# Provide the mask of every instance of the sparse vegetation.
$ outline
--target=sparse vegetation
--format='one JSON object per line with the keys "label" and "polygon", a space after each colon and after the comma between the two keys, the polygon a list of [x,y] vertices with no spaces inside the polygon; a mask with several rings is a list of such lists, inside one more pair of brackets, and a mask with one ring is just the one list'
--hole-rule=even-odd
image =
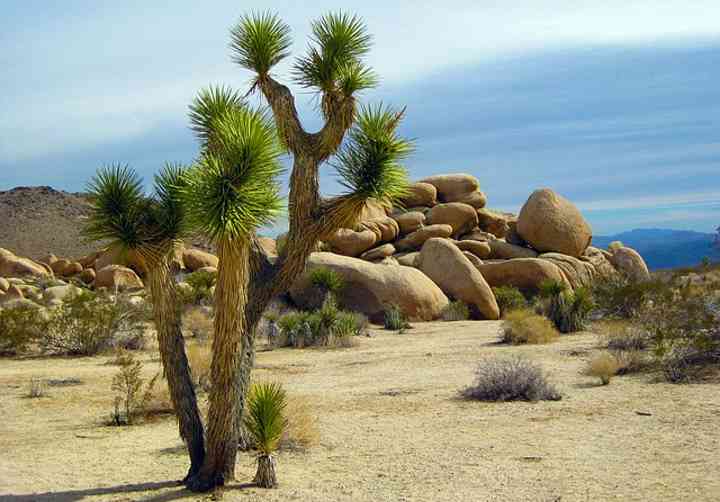
{"label": "sparse vegetation", "polygon": [[47,396],[47,386],[45,380],[41,378],[32,377],[29,382],[26,397],[31,398],[41,398]]}
{"label": "sparse vegetation", "polygon": [[597,355],[590,360],[583,372],[583,374],[600,379],[602,385],[608,385],[610,382],[612,377],[617,374],[620,366],[615,356],[608,352],[604,352]]}
{"label": "sparse vegetation", "polygon": [[183,303],[193,305],[208,305],[212,303],[212,295],[218,274],[202,270],[198,270],[186,276],[184,280],[190,287],[188,291],[183,293],[181,289],[180,291]]}
{"label": "sparse vegetation", "polygon": [[258,465],[254,481],[259,487],[272,488],[277,487],[276,462],[273,456],[285,431],[287,424],[285,414],[287,403],[286,393],[278,383],[259,383],[252,386],[248,396],[247,407],[244,423],[254,442],[255,446],[259,451],[257,461]]}
{"label": "sparse vegetation", "polygon": [[585,288],[578,288],[573,291],[569,291],[566,285],[557,281],[547,280],[540,285],[540,295],[546,299],[545,314],[555,325],[561,333],[570,333],[583,330],[586,324],[589,315],[594,305],[590,291]]}
{"label": "sparse vegetation", "polygon": [[188,346],[187,351],[188,362],[190,366],[192,379],[195,388],[207,392],[211,385],[210,374],[211,352],[209,347],[204,344],[193,344]]}
{"label": "sparse vegetation", "polygon": [[18,307],[10,309],[0,309],[0,355],[9,356],[22,354],[30,350],[33,344],[37,342],[44,333],[45,329],[46,319],[42,316],[38,315],[38,310],[34,308],[22,307]]}
{"label": "sparse vegetation", "polygon": [[444,321],[459,321],[468,320],[470,316],[470,311],[468,306],[463,302],[458,300],[456,301],[451,301],[443,310],[441,315]]}
{"label": "sparse vegetation", "polygon": [[409,325],[405,316],[400,307],[396,305],[388,305],[384,312],[384,328],[402,333]]}
{"label": "sparse vegetation", "polygon": [[338,294],[343,289],[344,283],[342,276],[335,271],[326,267],[319,267],[312,270],[310,274],[310,280],[313,286],[320,288],[326,293]]}
{"label": "sparse vegetation", "polygon": [[367,318],[360,314],[344,311],[338,308],[333,296],[329,295],[320,309],[314,312],[297,311],[289,312],[281,316],[277,322],[279,329],[277,344],[281,346],[291,346],[297,348],[312,346],[331,346],[348,347],[352,345],[352,337],[364,334],[367,330],[368,322]]}
{"label": "sparse vegetation", "polygon": [[114,409],[111,416],[112,425],[133,425],[137,419],[144,411],[153,394],[154,387],[160,374],[156,375],[146,383],[141,375],[143,366],[141,362],[131,357],[126,360],[113,378],[111,388],[115,392],[114,403]]}
{"label": "sparse vegetation", "polygon": [[204,307],[194,307],[187,310],[183,316],[183,325],[188,332],[195,338],[202,341],[205,341],[211,338],[213,330],[213,322],[211,318]]}
{"label": "sparse vegetation", "polygon": [[504,343],[519,344],[543,344],[553,342],[559,337],[559,333],[551,321],[545,317],[537,314],[527,308],[520,310],[513,310],[506,314],[502,332],[501,339]]}
{"label": "sparse vegetation", "polygon": [[476,371],[475,383],[461,392],[465,398],[485,401],[523,401],[560,400],[561,396],[554,386],[548,383],[540,367],[522,358],[517,357],[508,359],[496,358],[488,358],[481,361]]}
{"label": "sparse vegetation", "polygon": [[526,308],[528,304],[527,300],[517,287],[510,286],[501,286],[492,288],[495,297],[500,310],[501,316],[505,316],[509,312],[514,310]]}

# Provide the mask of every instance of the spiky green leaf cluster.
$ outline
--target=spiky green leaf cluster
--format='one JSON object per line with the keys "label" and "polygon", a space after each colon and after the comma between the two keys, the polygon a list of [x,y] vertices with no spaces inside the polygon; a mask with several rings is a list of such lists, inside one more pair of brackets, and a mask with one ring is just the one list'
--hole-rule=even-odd
{"label": "spiky green leaf cluster", "polygon": [[155,193],[149,197],[143,193],[141,180],[134,170],[125,165],[115,164],[100,168],[87,187],[91,202],[91,210],[83,235],[93,240],[109,241],[111,246],[121,251],[149,251],[163,248],[184,235],[185,221],[183,208],[178,196],[182,181],[184,168],[181,166],[168,164],[155,178]]}
{"label": "spiky green leaf cluster", "polygon": [[231,38],[230,47],[233,53],[233,61],[245,68],[255,72],[259,75],[267,75],[276,64],[289,55],[289,49],[292,43],[290,36],[290,27],[279,19],[277,15],[269,12],[246,14],[231,30]]}
{"label": "spiky green leaf cluster", "polygon": [[406,196],[408,184],[407,172],[401,162],[409,156],[412,151],[412,142],[397,135],[397,128],[403,114],[382,105],[363,107],[359,112],[356,123],[349,132],[347,140],[338,154],[335,166],[341,179],[341,183],[351,194],[365,199],[371,198],[392,203]]}
{"label": "spiky green leaf cluster", "polygon": [[287,424],[284,414],[287,403],[286,394],[281,385],[277,383],[259,383],[253,385],[248,396],[247,407],[248,412],[244,419],[245,426],[254,439],[257,446],[261,453],[265,455],[270,455],[276,450]]}
{"label": "spiky green leaf cluster", "polygon": [[273,123],[264,111],[231,104],[219,115],[202,119],[209,124],[207,139],[212,146],[206,150],[193,168],[186,173],[182,196],[192,227],[214,240],[242,238],[248,237],[256,228],[272,222],[282,207],[276,178],[283,169],[279,161],[282,150]]}
{"label": "spiky green leaf cluster", "polygon": [[242,108],[245,104],[241,95],[237,92],[228,87],[222,86],[212,86],[203,89],[193,101],[189,108],[189,116],[191,124],[191,128],[195,133],[205,149],[207,147],[213,130],[213,123],[230,109],[236,108],[237,109]]}
{"label": "spiky green leaf cluster", "polygon": [[293,69],[296,81],[305,88],[313,88],[325,93],[340,92],[347,96],[364,89],[377,86],[377,78],[372,70],[363,63],[362,59],[368,52],[371,46],[371,38],[364,23],[358,17],[343,13],[329,13],[312,24],[313,38],[306,55],[297,59]]}

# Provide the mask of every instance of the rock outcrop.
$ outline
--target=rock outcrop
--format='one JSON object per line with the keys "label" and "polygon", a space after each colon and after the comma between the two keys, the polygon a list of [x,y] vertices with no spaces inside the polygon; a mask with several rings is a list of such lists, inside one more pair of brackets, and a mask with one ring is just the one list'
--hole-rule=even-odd
{"label": "rock outcrop", "polygon": [[17,256],[13,253],[0,247],[0,276],[7,278],[12,277],[19,277],[32,276],[39,277],[52,276],[53,273],[40,264],[29,259]]}
{"label": "rock outcrop", "polygon": [[618,247],[611,250],[610,261],[618,271],[632,279],[641,281],[651,278],[646,264],[640,254],[632,248],[626,247]]}
{"label": "rock outcrop", "polygon": [[118,265],[109,265],[96,272],[97,274],[94,284],[95,288],[106,288],[111,291],[117,290],[120,291],[143,288],[143,282],[132,269]]}

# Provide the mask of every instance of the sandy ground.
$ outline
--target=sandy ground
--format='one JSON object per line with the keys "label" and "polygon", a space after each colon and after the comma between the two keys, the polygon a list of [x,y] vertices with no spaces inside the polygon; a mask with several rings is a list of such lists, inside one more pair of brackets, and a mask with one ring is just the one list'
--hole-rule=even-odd
{"label": "sandy ground", "polygon": [[[592,334],[569,335],[548,346],[509,347],[495,344],[499,322],[421,323],[403,335],[376,330],[374,338],[361,338],[354,348],[331,350],[281,350],[259,353],[256,378],[282,381],[290,393],[313,403],[321,435],[320,444],[304,452],[283,452],[278,458],[280,489],[260,490],[248,485],[254,473],[254,458],[246,453],[238,459],[237,480],[224,491],[223,500],[494,501],[689,501],[720,500],[720,427],[720,393],[716,384],[676,385],[655,382],[647,375],[618,377],[605,388],[578,373],[598,343]],[[152,500],[159,501],[212,499],[191,494],[172,482],[186,471],[186,459],[172,419],[123,428],[101,426],[111,407],[110,381],[117,367],[106,365],[107,357],[75,359],[0,360],[0,501]],[[473,381],[473,369],[482,356],[521,354],[541,364],[565,397],[560,402],[481,404],[458,399],[458,391]],[[79,378],[83,385],[50,388],[48,398],[24,398],[30,377]],[[144,354],[148,373],[156,370],[157,361],[150,352]]]}

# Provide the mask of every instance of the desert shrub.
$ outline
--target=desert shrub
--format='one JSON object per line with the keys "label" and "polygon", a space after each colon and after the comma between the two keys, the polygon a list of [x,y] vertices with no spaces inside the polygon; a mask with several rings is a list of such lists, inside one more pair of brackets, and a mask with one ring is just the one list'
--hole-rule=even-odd
{"label": "desert shrub", "polygon": [[116,425],[132,425],[138,417],[142,415],[153,394],[154,387],[160,374],[156,375],[146,383],[141,375],[143,363],[131,357],[119,369],[112,381],[111,390],[115,393],[114,404],[114,409],[111,415],[111,424]]}
{"label": "desert shrub", "polygon": [[542,344],[549,343],[556,340],[559,336],[558,331],[550,320],[543,316],[539,315],[528,309],[514,310],[506,314],[501,339],[504,343],[519,344]]}
{"label": "desert shrub", "polygon": [[390,305],[385,308],[383,320],[385,329],[397,331],[401,332],[409,326],[406,318],[400,307],[396,305]]}
{"label": "desert shrub", "polygon": [[494,294],[501,314],[503,316],[510,311],[520,309],[527,307],[527,301],[526,299],[519,289],[512,286],[501,286],[492,288]]}
{"label": "desert shrub", "polygon": [[186,311],[183,316],[183,326],[190,334],[193,337],[203,341],[207,340],[212,337],[213,329],[213,320],[203,307],[193,307]]}
{"label": "desert shrub", "polygon": [[368,322],[366,317],[356,313],[344,311],[338,308],[333,296],[329,295],[321,308],[314,312],[300,312],[294,311],[286,313],[278,319],[277,324],[279,331],[276,342],[278,346],[291,346],[297,348],[309,346],[333,346],[348,347],[352,345],[352,337],[364,334],[367,330]]}
{"label": "desert shrub", "polygon": [[666,284],[659,280],[641,281],[634,281],[624,275],[614,274],[616,275],[597,280],[593,285],[592,294],[596,309],[604,316],[609,317],[631,318],[639,312],[648,302],[652,296],[667,288]]}
{"label": "desert shrub", "polygon": [[213,289],[216,282],[216,274],[208,271],[196,271],[184,277],[184,281],[191,287],[186,290],[178,288],[178,293],[183,304],[190,305],[206,305],[212,303]]}
{"label": "desert shrub", "polygon": [[286,393],[280,384],[274,383],[252,384],[247,401],[247,413],[244,418],[244,424],[259,452],[258,457],[258,466],[254,481],[261,487],[274,487],[277,483],[275,472],[275,464],[272,454],[276,451],[287,426],[286,413],[287,400]]}
{"label": "desert shrub", "polygon": [[583,371],[583,375],[599,378],[603,386],[604,385],[608,385],[612,377],[618,372],[620,365],[615,356],[608,352],[604,352],[597,355],[590,360]]}
{"label": "desert shrub", "polygon": [[210,379],[211,373],[210,369],[211,361],[211,353],[210,348],[206,345],[192,344],[187,346],[187,352],[188,362],[190,366],[193,384],[197,389],[208,392],[210,388]]}
{"label": "desert shrub", "polygon": [[33,344],[37,342],[45,330],[46,319],[42,316],[38,315],[38,310],[34,308],[22,307],[7,309],[0,309],[0,355],[17,355],[27,352]]}
{"label": "desert shrub", "polygon": [[468,306],[464,302],[457,300],[459,301],[452,301],[441,311],[441,316],[444,321],[457,321],[468,320],[470,315],[470,311]]}
{"label": "desert shrub", "polygon": [[326,292],[335,294],[340,292],[344,286],[344,281],[341,275],[335,271],[326,267],[319,267],[312,270],[310,274],[310,280],[313,286],[320,288]]}
{"label": "desert shrub", "polygon": [[46,397],[47,393],[46,388],[46,382],[41,378],[32,377],[29,382],[26,397],[31,398],[37,398]]}
{"label": "desert shrub", "polygon": [[318,444],[320,436],[317,424],[317,416],[313,413],[311,404],[306,399],[298,397],[288,396],[286,409],[287,425],[280,441],[279,446],[281,450],[285,449],[290,450],[304,450]]}
{"label": "desert shrub", "polygon": [[50,311],[44,335],[38,340],[43,352],[56,354],[79,355],[94,355],[117,345],[130,349],[143,345],[139,340],[143,338],[144,326],[148,315],[144,308],[121,298],[115,298],[88,292],[83,292]]}
{"label": "desert shrub", "polygon": [[563,283],[551,280],[546,280],[540,286],[540,295],[546,299],[545,314],[555,325],[561,333],[570,333],[583,330],[594,304],[590,291],[585,288],[578,288],[573,291],[568,291],[567,286]]}
{"label": "desert shrub", "polygon": [[476,371],[475,383],[461,392],[465,398],[486,401],[517,401],[560,400],[561,396],[554,386],[549,383],[540,367],[524,359],[515,357],[507,359],[489,358],[481,361]]}

